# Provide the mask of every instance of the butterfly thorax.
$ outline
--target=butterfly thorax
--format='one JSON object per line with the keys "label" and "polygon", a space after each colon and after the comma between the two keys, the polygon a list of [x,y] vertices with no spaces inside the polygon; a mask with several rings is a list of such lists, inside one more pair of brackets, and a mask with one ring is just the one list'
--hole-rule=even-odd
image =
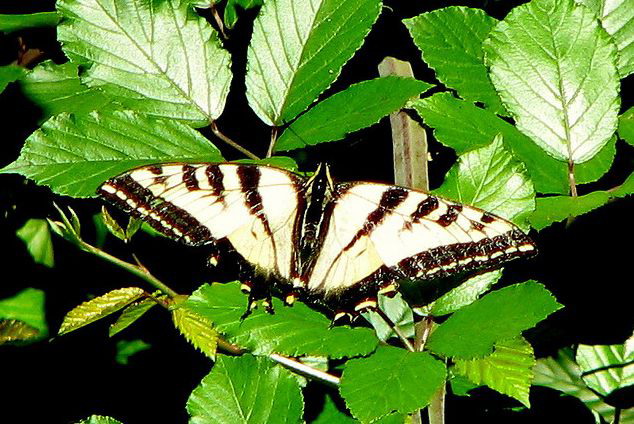
{"label": "butterfly thorax", "polygon": [[300,276],[305,277],[309,274],[313,264],[320,249],[323,238],[321,235],[327,227],[326,217],[328,216],[326,210],[332,202],[334,189],[334,185],[327,165],[321,163],[316,172],[304,185],[302,191],[302,195],[305,206],[303,213],[298,216],[299,233],[299,248],[298,269]]}

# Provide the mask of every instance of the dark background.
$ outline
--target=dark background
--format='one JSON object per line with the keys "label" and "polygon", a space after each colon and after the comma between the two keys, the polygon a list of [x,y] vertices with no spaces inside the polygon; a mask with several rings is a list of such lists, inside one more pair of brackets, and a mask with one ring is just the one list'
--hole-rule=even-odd
{"label": "dark background", "polygon": [[[156,307],[133,326],[111,340],[107,336],[109,318],[60,338],[23,347],[0,347],[0,372],[3,390],[0,400],[0,422],[11,422],[14,411],[22,422],[70,423],[91,414],[111,415],[127,424],[155,422],[184,423],[188,419],[184,406],[190,392],[209,371],[212,363],[194,349],[174,330],[167,312]],[[578,218],[568,227],[558,223],[534,236],[541,252],[536,259],[507,266],[503,285],[532,278],[544,283],[566,307],[526,334],[540,357],[554,354],[560,348],[576,344],[620,344],[630,335],[634,324],[630,292],[631,281],[632,199],[627,197]],[[14,175],[2,175],[0,193],[0,236],[2,241],[0,298],[11,296],[26,286],[45,289],[47,317],[52,335],[57,331],[65,313],[91,295],[99,295],[116,288],[139,284],[131,275],[78,250],[58,237],[54,239],[56,267],[50,269],[34,264],[15,232],[30,217],[56,217],[51,201],[75,208],[81,216],[86,240],[95,236],[90,217],[100,209],[98,200],[76,200],[52,195],[49,190]],[[386,1],[382,14],[367,40],[323,98],[355,82],[376,77],[378,63],[387,55],[412,62],[416,78],[437,83],[433,73],[424,65],[401,20],[425,12],[450,5],[444,1]],[[488,422],[546,423],[550,422],[593,423],[592,414],[577,400],[548,389],[534,386],[531,390],[532,409],[516,410],[520,403],[486,389],[478,390],[469,398],[447,397],[447,417],[449,424],[469,420]],[[377,126],[351,134],[346,141],[326,144],[295,153],[302,170],[312,170],[317,162],[329,161],[338,180],[393,181],[389,121],[385,119]],[[232,53],[235,76],[227,107],[217,124],[225,133],[259,155],[265,153],[270,133],[248,106],[244,94],[245,56],[255,12],[243,13],[226,46]],[[189,293],[203,283],[221,278],[205,268],[205,249],[190,249],[142,234],[136,237],[133,248],[153,273],[181,293]],[[16,159],[26,137],[37,128],[38,109],[23,98],[18,87],[13,83],[0,96],[2,111],[2,141],[0,145],[0,167]],[[0,66],[16,59],[19,44],[42,50],[41,60],[52,59],[59,64],[65,60],[57,42],[54,29],[37,29],[0,36]],[[634,149],[619,141],[613,170],[597,183],[579,188],[582,194],[598,188],[609,188],[621,183],[633,168]],[[437,187],[456,157],[452,151],[431,140],[431,188]],[[150,342],[153,348],[133,356],[125,367],[114,362],[116,340],[137,338]],[[54,1],[3,1],[0,13],[28,13],[54,9]],[[482,8],[500,20],[520,1],[473,2],[450,3]],[[315,396],[308,413],[319,408],[324,386],[311,383],[304,394]],[[111,238],[105,249],[128,260],[130,251]],[[623,81],[623,111],[631,105],[632,78]],[[205,132],[221,148],[227,159],[239,158],[238,154]]]}

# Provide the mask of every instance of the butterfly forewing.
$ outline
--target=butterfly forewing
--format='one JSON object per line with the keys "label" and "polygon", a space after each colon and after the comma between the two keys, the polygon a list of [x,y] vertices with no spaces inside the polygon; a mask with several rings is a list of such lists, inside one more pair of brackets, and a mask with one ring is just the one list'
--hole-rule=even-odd
{"label": "butterfly forewing", "polygon": [[141,167],[109,180],[100,187],[99,194],[123,209],[144,220],[162,233],[191,245],[207,244],[226,237],[238,253],[255,266],[268,272],[274,271],[284,278],[290,278],[293,253],[288,247],[293,244],[293,225],[297,213],[299,177],[279,169],[261,166],[233,164],[166,164]]}
{"label": "butterfly forewing", "polygon": [[432,278],[440,274],[444,276],[464,270],[485,267],[508,260],[534,249],[533,243],[512,223],[478,209],[447,200],[419,191],[375,183],[358,183],[348,185],[342,184],[338,190],[336,202],[331,214],[322,248],[313,268],[308,285],[309,289],[323,292],[327,295],[344,290],[387,270],[400,277],[419,278]]}

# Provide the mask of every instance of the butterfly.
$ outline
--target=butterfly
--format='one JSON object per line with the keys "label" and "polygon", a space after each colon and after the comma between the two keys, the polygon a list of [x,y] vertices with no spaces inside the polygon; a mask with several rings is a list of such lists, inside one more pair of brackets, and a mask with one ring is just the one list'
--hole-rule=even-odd
{"label": "butterfly", "polygon": [[352,316],[376,307],[378,294],[394,295],[401,279],[429,280],[477,270],[494,268],[507,261],[536,253],[535,243],[513,223],[478,208],[465,205],[418,190],[371,182],[334,183],[327,165],[321,164],[310,179],[272,166],[231,163],[168,163],[138,167],[108,180],[99,187],[98,194],[111,203],[169,237],[191,246],[228,244],[248,266],[264,278],[257,282],[247,281],[241,286],[249,295],[249,309],[257,299],[270,299],[271,290],[281,293],[288,305],[298,298],[314,304],[324,305],[335,313],[334,320]]}

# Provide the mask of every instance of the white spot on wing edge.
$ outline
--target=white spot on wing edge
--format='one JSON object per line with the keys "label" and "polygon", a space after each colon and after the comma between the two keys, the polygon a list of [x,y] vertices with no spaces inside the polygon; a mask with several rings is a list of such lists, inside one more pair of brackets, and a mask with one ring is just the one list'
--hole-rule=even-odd
{"label": "white spot on wing edge", "polygon": [[101,185],[101,190],[102,190],[110,194],[112,194],[116,193],[117,189],[115,187],[108,183]]}

